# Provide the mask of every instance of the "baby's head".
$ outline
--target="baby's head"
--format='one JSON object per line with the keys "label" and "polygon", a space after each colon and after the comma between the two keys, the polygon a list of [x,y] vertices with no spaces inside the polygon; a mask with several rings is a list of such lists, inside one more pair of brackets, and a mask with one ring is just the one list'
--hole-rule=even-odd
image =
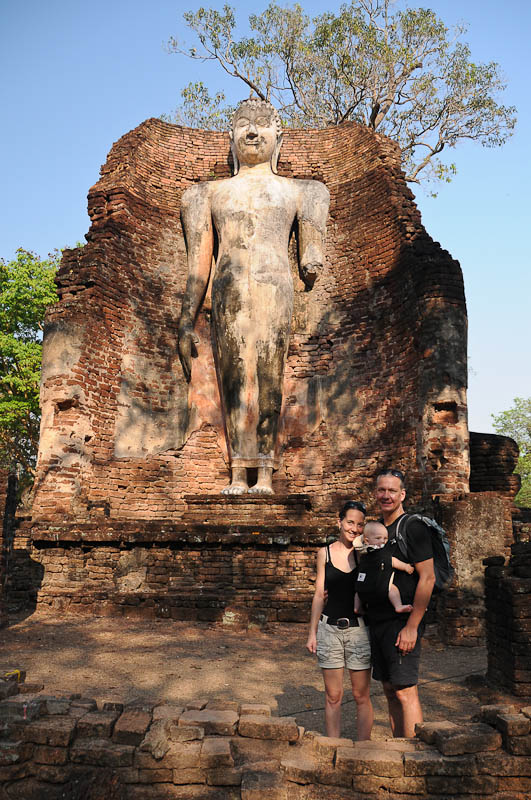
{"label": "baby's head", "polygon": [[364,528],[363,537],[364,544],[374,547],[382,547],[388,542],[388,533],[386,528],[381,522],[372,521],[365,524]]}

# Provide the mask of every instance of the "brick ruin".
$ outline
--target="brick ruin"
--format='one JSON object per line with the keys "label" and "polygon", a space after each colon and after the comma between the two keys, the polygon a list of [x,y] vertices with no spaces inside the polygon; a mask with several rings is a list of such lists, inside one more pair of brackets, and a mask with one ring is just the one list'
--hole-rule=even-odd
{"label": "brick ruin", "polygon": [[511,509],[517,487],[511,474],[516,456],[511,440],[467,432],[466,312],[462,274],[458,262],[427,235],[401,171],[398,149],[391,141],[353,123],[320,131],[286,131],[279,164],[279,175],[322,180],[332,192],[324,271],[311,292],[305,292],[296,268],[297,231],[291,241],[291,262],[296,290],[294,320],[286,370],[282,422],[282,463],[274,478],[273,498],[221,497],[229,468],[210,335],[208,291],[197,325],[201,343],[191,385],[185,383],[176,352],[176,329],[187,270],[179,212],[181,194],[191,183],[230,176],[228,135],[187,129],[151,119],[121,138],[114,146],[89,197],[90,230],[86,247],[65,252],[57,279],[60,300],[49,312],[45,328],[41,401],[43,411],[37,474],[30,502],[20,515],[9,580],[10,603],[39,602],[57,611],[215,619],[236,611],[257,620],[301,621],[308,619],[316,550],[332,532],[338,505],[348,497],[371,501],[374,475],[390,463],[408,473],[408,503],[436,514],[450,533],[457,575],[454,591],[447,595],[443,630],[448,641],[478,643],[483,632],[483,558],[508,553],[513,539]]}
{"label": "brick ruin", "polygon": [[77,695],[53,696],[34,691],[41,687],[0,680],[0,796],[13,800],[211,800],[344,800],[388,797],[394,800],[447,800],[452,797],[474,800],[527,800],[531,787],[531,705],[483,705],[478,720],[458,725],[450,721],[422,723],[415,738],[359,742],[326,737],[298,726],[295,718],[273,716],[269,706],[228,701],[200,701],[181,706],[168,704],[125,708],[119,703],[103,703],[99,709],[94,699]]}

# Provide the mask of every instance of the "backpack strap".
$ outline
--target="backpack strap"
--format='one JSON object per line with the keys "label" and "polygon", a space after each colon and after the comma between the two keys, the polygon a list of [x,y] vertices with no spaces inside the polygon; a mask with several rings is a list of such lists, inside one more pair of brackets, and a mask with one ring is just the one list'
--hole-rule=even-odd
{"label": "backpack strap", "polygon": [[395,537],[399,551],[406,561],[410,561],[408,554],[407,539],[407,528],[409,520],[413,515],[405,513],[398,521],[395,533]]}

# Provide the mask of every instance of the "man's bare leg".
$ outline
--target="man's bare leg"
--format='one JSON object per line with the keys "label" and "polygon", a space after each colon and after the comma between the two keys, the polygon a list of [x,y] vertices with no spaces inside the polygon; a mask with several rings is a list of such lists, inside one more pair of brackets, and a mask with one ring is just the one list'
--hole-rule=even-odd
{"label": "man's bare leg", "polygon": [[273,494],[272,483],[272,474],[273,470],[272,467],[258,467],[257,481],[256,484],[248,489],[248,493],[267,494]]}
{"label": "man's bare leg", "polygon": [[248,490],[247,473],[246,467],[233,467],[231,470],[231,484],[222,490],[222,494],[235,495],[240,495],[246,493]]}
{"label": "man's bare leg", "polygon": [[392,733],[395,738],[402,738],[400,737],[413,738],[415,735],[415,724],[423,722],[423,716],[418,693],[418,689],[417,685],[405,687],[396,686],[383,682],[383,688],[388,702],[389,716]]}

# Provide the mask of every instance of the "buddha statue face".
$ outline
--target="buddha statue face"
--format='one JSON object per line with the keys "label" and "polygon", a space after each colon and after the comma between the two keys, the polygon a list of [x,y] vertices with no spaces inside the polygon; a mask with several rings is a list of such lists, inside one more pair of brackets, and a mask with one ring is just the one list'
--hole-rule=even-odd
{"label": "buddha statue face", "polygon": [[282,139],[280,131],[280,122],[277,112],[271,104],[265,101],[253,99],[242,102],[234,114],[230,136],[235,167],[235,175],[238,171],[240,164],[254,166],[258,164],[270,162],[272,170],[276,173],[279,152]]}

